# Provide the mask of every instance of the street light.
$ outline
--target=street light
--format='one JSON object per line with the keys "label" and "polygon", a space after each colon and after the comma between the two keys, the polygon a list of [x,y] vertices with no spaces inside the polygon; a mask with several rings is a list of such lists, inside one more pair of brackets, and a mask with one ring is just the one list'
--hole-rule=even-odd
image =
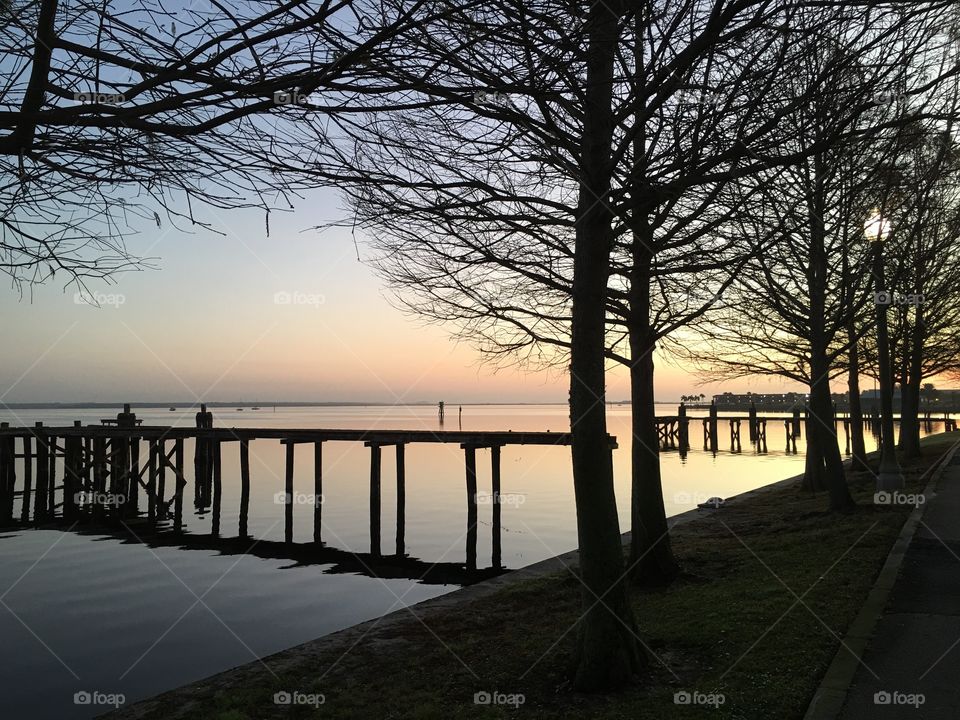
{"label": "street light", "polygon": [[884,276],[883,245],[886,238],[890,233],[890,222],[881,215],[878,210],[874,210],[864,225],[864,233],[867,240],[871,243],[873,251],[873,272],[875,283],[875,296],[877,334],[878,366],[881,412],[881,457],[877,482],[877,491],[889,491],[901,489],[904,485],[903,476],[895,454],[893,415],[893,394],[887,321],[887,306],[892,300],[892,294],[886,290]]}

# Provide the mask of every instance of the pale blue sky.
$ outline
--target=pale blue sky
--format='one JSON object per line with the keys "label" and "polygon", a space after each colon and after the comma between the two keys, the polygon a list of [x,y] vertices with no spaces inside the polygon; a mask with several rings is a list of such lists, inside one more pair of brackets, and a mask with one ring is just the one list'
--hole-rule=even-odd
{"label": "pale blue sky", "polygon": [[[452,342],[446,329],[426,325],[390,306],[382,284],[369,267],[357,261],[354,243],[347,230],[312,231],[307,228],[340,216],[342,205],[333,191],[322,191],[299,203],[295,213],[271,214],[271,236],[267,239],[263,213],[250,211],[217,212],[209,217],[225,236],[203,231],[188,234],[169,227],[146,226],[128,242],[134,252],[157,257],[157,270],[117,275],[115,285],[93,284],[90,291],[104,294],[102,308],[76,303],[74,287],[64,292],[60,283],[40,287],[19,302],[14,290],[3,290],[0,330],[0,402],[97,401],[271,400],[446,401],[453,402],[564,401],[568,382],[561,373],[524,373],[481,366],[475,349]],[[662,364],[659,391],[668,400],[693,390],[693,378]],[[629,392],[621,371],[611,374],[609,398],[626,398]],[[774,392],[778,385],[762,379],[749,387]],[[291,304],[276,304],[277,292],[290,294]]]}

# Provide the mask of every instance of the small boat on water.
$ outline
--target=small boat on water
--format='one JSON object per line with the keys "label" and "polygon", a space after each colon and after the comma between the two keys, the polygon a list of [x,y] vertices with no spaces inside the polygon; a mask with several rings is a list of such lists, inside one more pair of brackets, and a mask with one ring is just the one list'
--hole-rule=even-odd
{"label": "small boat on water", "polygon": [[260,408],[261,407],[252,407],[251,410],[259,410]]}
{"label": "small boat on water", "polygon": [[176,407],[172,407],[172,405],[169,409],[169,411],[176,411]]}
{"label": "small boat on water", "polygon": [[236,411],[241,412],[245,409],[243,408],[236,408]]}

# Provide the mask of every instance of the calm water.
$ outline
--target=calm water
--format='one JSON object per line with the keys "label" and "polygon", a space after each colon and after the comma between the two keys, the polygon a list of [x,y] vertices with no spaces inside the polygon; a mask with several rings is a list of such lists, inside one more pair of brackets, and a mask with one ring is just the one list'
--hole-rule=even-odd
{"label": "calm water", "polygon": [[[106,709],[74,704],[74,692],[123,693],[130,702],[452,590],[456,587],[333,571],[333,567],[201,549],[155,548],[111,538],[48,530],[29,530],[0,534],[0,678],[5,718],[84,718]],[[513,499],[502,507],[503,564],[514,569],[569,550],[577,544],[568,448],[523,446],[502,449],[502,492]],[[406,553],[429,563],[464,563],[465,498],[463,454],[457,445],[409,445],[406,457]],[[726,423],[720,425],[720,452],[716,457],[700,448],[700,423],[691,423],[692,449],[683,460],[676,451],[663,453],[664,494],[669,515],[687,511],[707,497],[732,495],[802,472],[803,456],[784,453],[784,426],[769,423],[768,454],[758,456],[746,441],[743,454],[729,453]],[[369,451],[359,443],[324,443],[324,542],[341,550],[365,552],[369,549],[368,508]],[[219,427],[438,429],[436,411],[433,407],[289,408],[269,409],[214,409],[214,424]],[[278,441],[258,440],[250,444],[252,481],[249,532],[256,539],[283,541],[283,506],[273,499],[283,488],[283,447]],[[463,430],[565,431],[569,425],[565,406],[464,406]],[[621,445],[614,455],[622,529],[627,530],[630,450],[629,407],[610,407],[608,424]],[[222,536],[238,534],[239,462],[237,444],[224,444]],[[100,410],[0,412],[13,425],[90,423],[116,414]],[[383,456],[383,549],[390,554],[394,535],[393,453],[386,447]],[[312,493],[313,452],[311,446],[297,446],[296,493]],[[209,533],[211,514],[193,509],[191,484],[185,492],[184,522],[189,534]],[[134,409],[145,424],[194,425],[193,413]],[[480,505],[479,565],[490,565],[490,505]],[[312,506],[295,506],[295,541],[312,540]],[[489,451],[478,452],[478,489],[489,492]],[[449,407],[444,429],[459,429],[457,407]],[[185,465],[192,484],[192,445],[187,443]],[[676,413],[672,405],[660,408],[659,415]]]}

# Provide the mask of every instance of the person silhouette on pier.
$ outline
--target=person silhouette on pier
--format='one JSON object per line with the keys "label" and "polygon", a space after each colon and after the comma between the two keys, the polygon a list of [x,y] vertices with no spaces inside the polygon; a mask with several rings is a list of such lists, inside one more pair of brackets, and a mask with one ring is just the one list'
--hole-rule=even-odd
{"label": "person silhouette on pier", "polygon": [[442,423],[444,419],[444,403],[445,402],[441,401],[438,404],[438,413],[439,419]]}

